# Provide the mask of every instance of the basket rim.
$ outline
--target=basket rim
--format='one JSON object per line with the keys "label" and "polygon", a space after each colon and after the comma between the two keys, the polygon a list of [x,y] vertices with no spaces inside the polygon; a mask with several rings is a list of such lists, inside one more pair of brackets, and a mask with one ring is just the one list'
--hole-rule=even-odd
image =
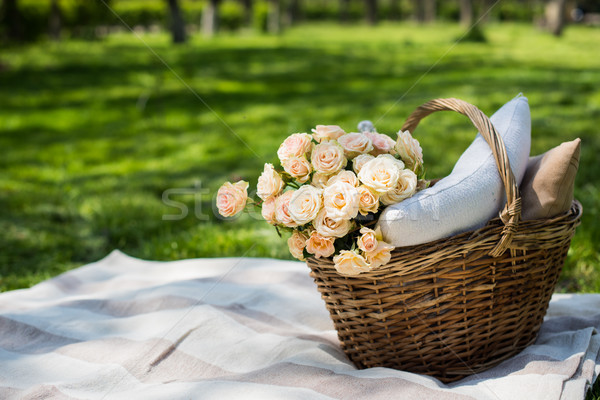
{"label": "basket rim", "polygon": [[[486,252],[495,247],[498,238],[501,234],[504,225],[500,218],[496,217],[481,228],[460,233],[441,239],[416,245],[395,248],[392,252],[392,260],[387,264],[377,269],[354,276],[347,276],[339,274],[335,269],[332,257],[324,258],[307,257],[305,261],[322,269],[330,269],[336,274],[343,278],[380,279],[387,273],[391,272],[393,262],[395,258],[413,254],[418,252],[431,255],[449,248],[470,243],[470,248],[465,248],[457,252],[465,254],[472,250],[486,250]],[[536,239],[539,231],[557,226],[564,225],[566,231],[571,224],[573,229],[580,225],[583,208],[581,204],[577,199],[573,199],[570,209],[563,213],[549,218],[521,221],[514,236],[514,240],[505,251],[517,249],[527,250],[535,248],[540,249],[539,245],[531,245],[532,241]],[[546,247],[553,247],[554,243],[547,243]]]}

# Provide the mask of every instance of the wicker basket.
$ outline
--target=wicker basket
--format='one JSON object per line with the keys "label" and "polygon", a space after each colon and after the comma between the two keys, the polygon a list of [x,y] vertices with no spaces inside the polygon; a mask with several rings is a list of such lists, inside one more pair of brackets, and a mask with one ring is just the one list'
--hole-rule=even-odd
{"label": "wicker basket", "polygon": [[428,243],[394,250],[391,261],[383,268],[353,277],[344,277],[337,273],[330,259],[307,258],[307,264],[330,313],[345,353],[358,368],[387,367],[435,376],[445,382],[450,382],[487,369],[516,354],[535,341],[581,214],[581,205],[575,200],[569,212],[551,219],[520,222],[520,200],[502,140],[487,117],[476,107],[456,99],[438,99],[424,104],[411,115],[403,127],[412,132],[421,118],[435,111],[452,110],[468,116],[490,145],[505,186],[508,202],[500,216],[481,229]]}

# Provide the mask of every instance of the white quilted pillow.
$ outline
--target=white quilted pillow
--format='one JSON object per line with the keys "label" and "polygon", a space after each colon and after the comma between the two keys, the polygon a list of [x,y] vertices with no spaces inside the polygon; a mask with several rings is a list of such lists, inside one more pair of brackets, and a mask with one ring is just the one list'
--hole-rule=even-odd
{"label": "white quilted pillow", "polygon": [[[415,196],[386,208],[381,215],[378,223],[385,241],[397,247],[415,245],[428,242],[481,227],[492,218],[496,217],[506,202],[505,191],[490,148],[480,133],[461,156],[450,175],[441,180],[432,187],[419,192]],[[529,107],[526,97],[517,97],[504,105],[491,117],[491,121],[504,141],[512,170],[519,186],[526,170],[530,150],[531,134],[531,124]]]}

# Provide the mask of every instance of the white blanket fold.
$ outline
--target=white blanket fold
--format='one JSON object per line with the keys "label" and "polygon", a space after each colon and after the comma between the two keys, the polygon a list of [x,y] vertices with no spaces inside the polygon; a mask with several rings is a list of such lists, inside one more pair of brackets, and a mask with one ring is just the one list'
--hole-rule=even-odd
{"label": "white blanket fold", "polygon": [[198,259],[164,263],[138,260],[116,251],[100,261],[77,269],[28,289],[0,294],[0,399],[60,398],[65,399],[225,399],[229,398],[286,399],[494,399],[581,399],[599,372],[600,329],[600,295],[555,295],[536,344],[494,368],[447,386],[433,378],[385,368],[356,370],[341,351],[326,309],[304,263],[265,259]]}

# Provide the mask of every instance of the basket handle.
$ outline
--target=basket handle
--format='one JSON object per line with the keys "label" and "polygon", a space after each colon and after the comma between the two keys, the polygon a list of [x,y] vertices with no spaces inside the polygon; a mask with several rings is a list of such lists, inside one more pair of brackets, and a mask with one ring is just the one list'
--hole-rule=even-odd
{"label": "basket handle", "polygon": [[491,149],[506,192],[507,203],[499,215],[504,225],[501,238],[494,248],[488,254],[493,257],[498,257],[507,249],[511,242],[519,223],[521,212],[521,200],[517,184],[511,169],[503,140],[487,116],[476,107],[464,101],[453,98],[447,99],[434,99],[418,107],[408,118],[402,127],[402,131],[407,130],[412,133],[422,119],[435,111],[455,111],[468,117],[484,138],[489,145]]}

